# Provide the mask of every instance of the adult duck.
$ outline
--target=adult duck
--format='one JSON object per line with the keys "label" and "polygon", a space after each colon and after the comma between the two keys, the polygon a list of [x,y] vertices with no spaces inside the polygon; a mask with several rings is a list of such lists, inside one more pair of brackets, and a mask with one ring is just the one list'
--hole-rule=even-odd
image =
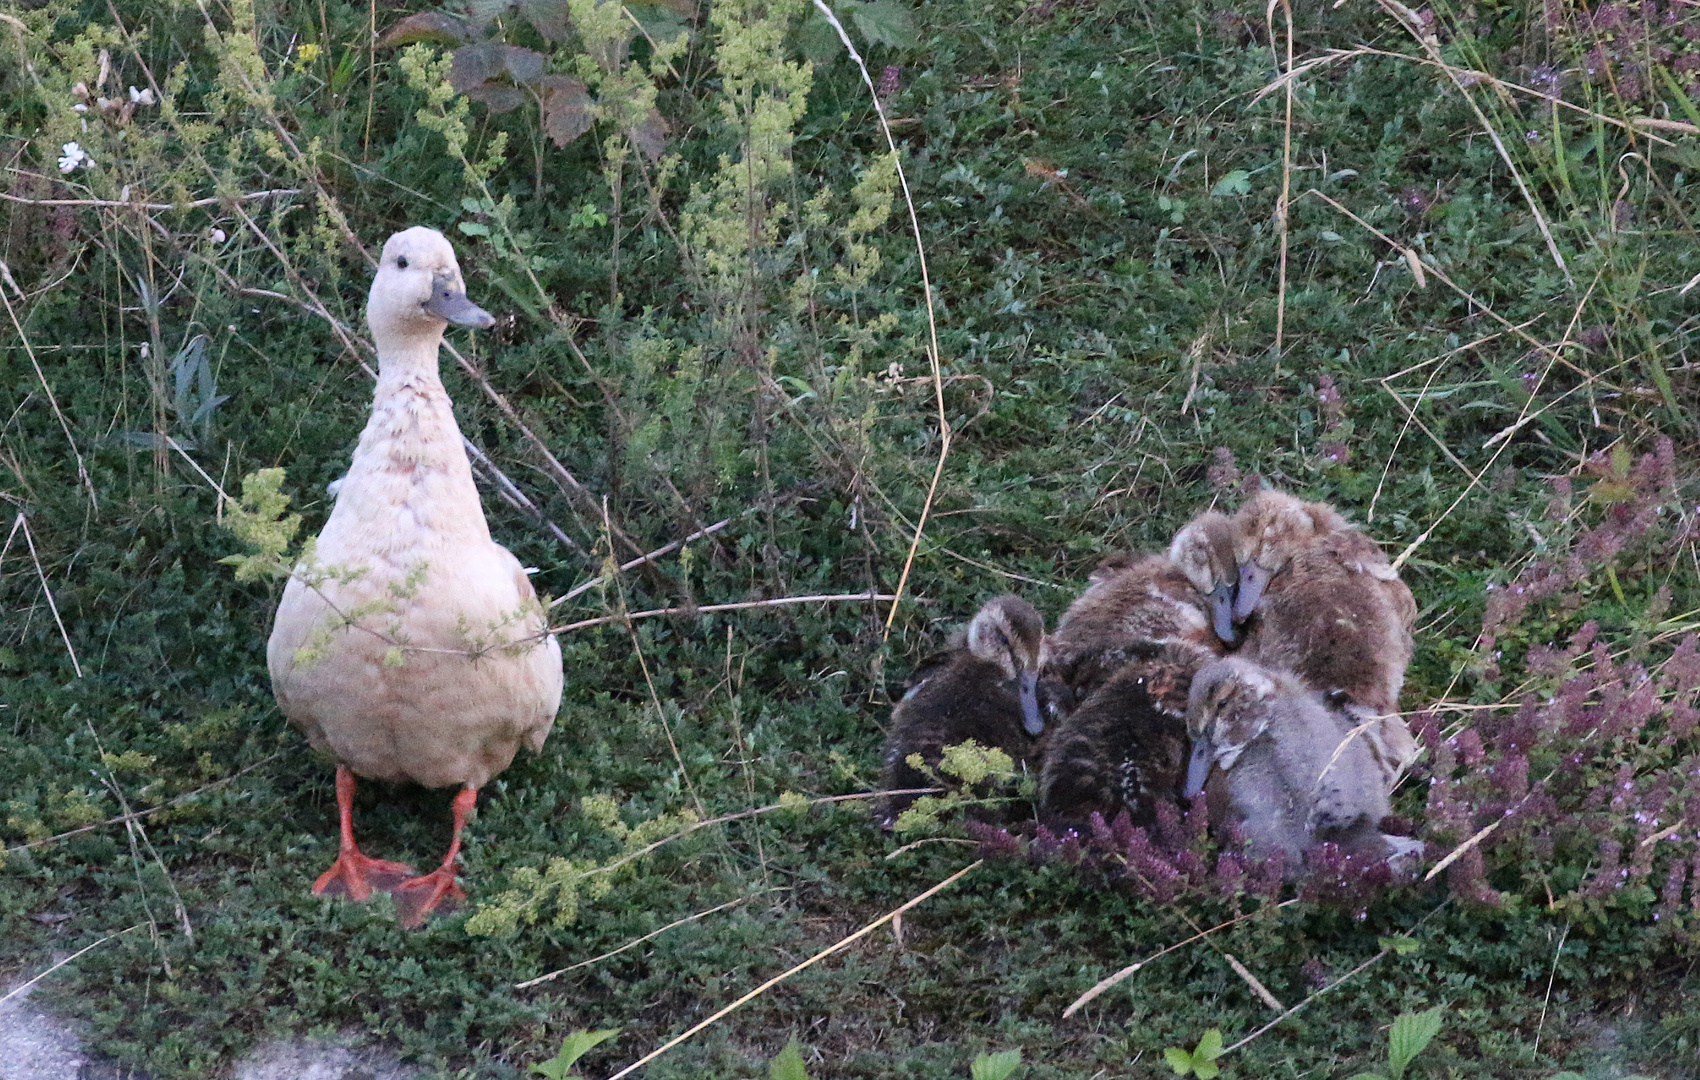
{"label": "adult duck", "polygon": [[[433,910],[465,899],[455,874],[462,834],[480,787],[509,765],[521,743],[539,751],[554,721],[564,687],[560,649],[519,560],[491,538],[453,411],[438,372],[438,349],[447,324],[487,329],[495,320],[468,299],[452,246],[439,232],[417,226],[389,237],[368,298],[367,317],[380,364],[372,410],[323,531],[285,587],[266,652],[274,691],[283,714],[336,763],[341,852],[312,891],[363,901],[375,887],[393,892],[402,924],[416,927]],[[357,848],[351,828],[356,777],[459,789],[453,799],[454,831],[447,855],[435,871],[419,876],[406,864],[369,858]]]}

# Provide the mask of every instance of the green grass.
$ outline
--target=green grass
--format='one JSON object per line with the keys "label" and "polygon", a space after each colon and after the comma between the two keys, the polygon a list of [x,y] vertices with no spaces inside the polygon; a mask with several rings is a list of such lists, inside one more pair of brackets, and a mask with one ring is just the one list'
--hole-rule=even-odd
{"label": "green grass", "polygon": [[[885,147],[860,77],[845,59],[819,64],[789,150],[796,170],[758,193],[779,227],[733,284],[696,278],[675,237],[691,196],[741,144],[706,27],[659,86],[679,163],[651,215],[636,158],[624,163],[619,214],[608,181],[610,123],[562,149],[539,136],[535,108],[467,116],[473,161],[505,130],[510,150],[486,182],[527,260],[453,226],[502,223],[415,112],[428,104],[385,50],[368,69],[363,5],[280,3],[259,8],[253,36],[209,46],[194,5],[50,1],[0,30],[0,147],[15,196],[163,201],[283,187],[308,194],[247,204],[282,260],[221,206],[159,212],[11,204],[0,254],[19,286],[0,335],[0,497],[21,513],[83,675],[77,676],[20,531],[0,559],[0,842],[0,973],[29,977],[59,955],[136,926],[47,978],[39,994],[89,1025],[94,1046],[158,1077],[213,1075],[260,1038],[288,1031],[366,1028],[446,1075],[517,1076],[577,1028],[621,1028],[582,1068],[603,1076],[971,862],[970,847],[934,842],[901,854],[856,801],[703,829],[632,866],[562,928],[545,919],[507,938],[469,936],[459,915],[405,934],[385,906],[325,902],[307,891],[336,849],[330,772],[273,707],[262,654],[277,588],[234,582],[214,491],[154,434],[166,430],[223,486],[272,465],[315,529],[363,420],[371,384],[306,298],[357,328],[369,272],[326,208],[334,205],[369,249],[406,223],[450,230],[476,300],[510,318],[474,345],[488,378],[595,498],[565,490],[481,386],[444,358],[463,429],[590,557],[574,552],[485,489],[492,529],[555,595],[596,573],[608,545],[598,505],[645,550],[730,516],[718,538],[618,583],[629,609],[895,586],[939,451],[915,249],[902,203],[872,237],[882,263],[858,282],[839,281],[852,186]],[[1158,545],[1211,497],[1219,447],[1241,470],[1341,505],[1395,554],[1429,531],[1404,570],[1423,612],[1405,702],[1499,702],[1521,677],[1486,678],[1473,651],[1485,593],[1574,532],[1546,521],[1550,477],[1577,474],[1582,454],[1673,436],[1692,515],[1694,308],[1697,137],[1664,130],[1665,145],[1598,119],[1472,88],[1537,196],[1569,270],[1568,283],[1476,117],[1442,75],[1411,60],[1362,55],[1315,70],[1295,92],[1285,352],[1274,356],[1283,108],[1259,5],[946,3],[917,8],[913,44],[868,46],[872,71],[903,66],[889,102],[938,295],[945,407],[957,435],[890,639],[881,605],[790,608],[592,628],[563,639],[569,690],[551,742],[492,784],[465,855],[474,906],[556,857],[606,863],[623,845],[580,810],[585,796],[612,795],[629,825],[689,809],[709,815],[875,787],[882,727],[903,675],[990,594],[1015,588],[1054,619],[1103,552]],[[1026,1078],[1169,1076],[1162,1054],[1218,1026],[1231,1044],[1274,1016],[1220,956],[1230,952],[1288,1006],[1377,953],[1377,937],[1411,931],[1422,948],[1381,962],[1221,1062],[1231,1077],[1341,1077],[1380,1065],[1393,1016],[1447,1004],[1446,1024],[1411,1076],[1697,1075],[1693,931],[1653,925],[1648,904],[1552,909],[1530,867],[1495,866],[1503,910],[1449,903],[1442,883],[1390,893],[1362,919],[1303,903],[1167,955],[1066,1021],[1068,1003],[1114,970],[1234,914],[1220,902],[1156,906],[1066,868],[993,860],[884,930],[784,983],[657,1062],[648,1077],[754,1077],[796,1035],[812,1077],[962,1077],[982,1051],[1021,1048]],[[1700,607],[1692,547],[1669,563],[1626,555],[1611,581],[1590,577],[1577,608],[1533,615],[1507,649],[1552,639],[1592,616],[1612,644],[1664,655],[1641,613],[1663,585],[1677,614]],[[1525,84],[1532,64],[1575,65],[1584,45],[1540,30],[1538,4],[1439,10],[1447,60]],[[426,862],[448,838],[448,794],[366,786],[357,820],[371,854]],[[108,49],[121,88],[180,70],[185,128],[142,106],[125,128],[67,107]],[[1421,55],[1412,38],[1370,4],[1299,10],[1297,56],[1361,45]],[[171,413],[159,361],[202,332],[223,401],[200,428]],[[243,40],[258,41],[277,105],[241,100],[228,73]],[[528,990],[513,986],[739,897],[746,902]],[[169,798],[223,781],[126,831],[111,825],[21,851],[18,845]],[[1467,301],[1313,195],[1315,187],[1468,289]],[[1570,78],[1566,95],[1607,118],[1666,114]],[[1531,347],[1498,320],[1568,349],[1530,399]],[[315,158],[273,157],[255,136],[270,112]],[[609,295],[615,226],[574,217],[587,201],[619,222],[620,296]],[[61,180],[52,160],[77,137],[98,163]],[[618,598],[593,590],[558,610],[568,619],[597,615]],[[577,360],[526,275],[576,324]],[[827,191],[826,225],[778,211]],[[1340,389],[1337,416],[1317,395],[1323,375]],[[805,303],[790,291],[814,269],[821,283]],[[1399,808],[1421,818],[1421,775]],[[150,318],[136,277],[166,298]],[[1528,407],[1541,417],[1489,447]],[[511,16],[514,42],[545,44]],[[107,29],[121,15],[137,50]]]}

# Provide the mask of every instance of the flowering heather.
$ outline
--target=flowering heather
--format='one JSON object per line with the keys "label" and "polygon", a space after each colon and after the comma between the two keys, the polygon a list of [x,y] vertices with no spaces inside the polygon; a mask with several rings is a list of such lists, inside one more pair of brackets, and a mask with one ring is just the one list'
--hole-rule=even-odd
{"label": "flowering heather", "polygon": [[[1694,880],[1700,848],[1700,636],[1659,629],[1672,595],[1667,583],[1638,604],[1641,631],[1606,637],[1597,618],[1581,618],[1614,594],[1625,605],[1624,588],[1637,588],[1641,570],[1670,566],[1695,537],[1678,505],[1673,446],[1665,439],[1636,462],[1622,449],[1590,458],[1582,471],[1594,479],[1581,506],[1571,479],[1556,480],[1548,515],[1560,529],[1579,518],[1589,518],[1556,553],[1532,563],[1510,583],[1490,593],[1483,616],[1481,677],[1490,685],[1515,667],[1515,689],[1494,707],[1469,712],[1469,726],[1448,735],[1440,711],[1421,712],[1412,723],[1430,754],[1425,831],[1431,855],[1481,838],[1447,869],[1453,894],[1494,905],[1510,890],[1591,918],[1611,909],[1647,918],[1688,944],[1700,940],[1700,881]],[[1562,640],[1543,640],[1540,631],[1556,621],[1573,627]]]}

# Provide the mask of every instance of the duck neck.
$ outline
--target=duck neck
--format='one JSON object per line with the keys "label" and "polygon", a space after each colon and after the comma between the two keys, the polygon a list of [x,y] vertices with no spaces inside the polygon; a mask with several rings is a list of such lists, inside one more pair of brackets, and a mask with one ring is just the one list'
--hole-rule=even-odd
{"label": "duck neck", "polygon": [[379,376],[369,420],[361,436],[333,514],[333,522],[342,515],[373,519],[366,527],[371,546],[380,532],[398,545],[441,544],[468,538],[489,539],[488,530],[452,405],[436,369],[440,333],[402,343],[379,339]]}

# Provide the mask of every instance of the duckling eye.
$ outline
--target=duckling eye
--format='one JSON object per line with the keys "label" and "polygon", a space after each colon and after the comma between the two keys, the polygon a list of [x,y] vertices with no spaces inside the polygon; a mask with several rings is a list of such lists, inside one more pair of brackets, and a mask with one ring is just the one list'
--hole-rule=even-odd
{"label": "duckling eye", "polygon": [[396,261],[396,267],[403,270],[407,269],[409,264],[406,257],[398,257]]}

